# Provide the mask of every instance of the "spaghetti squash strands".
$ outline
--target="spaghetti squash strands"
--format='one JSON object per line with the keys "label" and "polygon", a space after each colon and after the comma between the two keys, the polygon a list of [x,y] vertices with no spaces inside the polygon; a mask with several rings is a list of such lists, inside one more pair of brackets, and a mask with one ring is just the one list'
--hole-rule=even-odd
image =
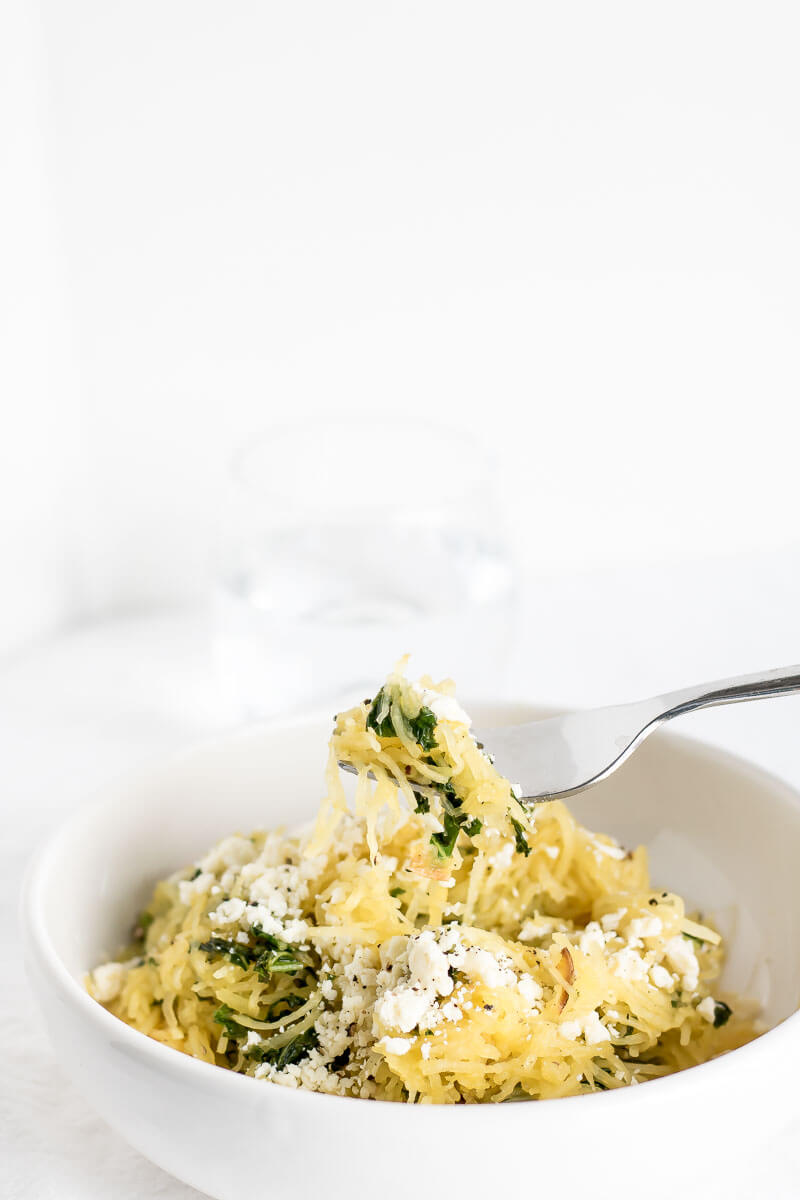
{"label": "spaghetti squash strands", "polygon": [[[117,1017],[163,1044],[219,1066],[282,1084],[336,1094],[415,1103],[495,1102],[554,1098],[639,1083],[707,1060],[756,1036],[753,1007],[716,989],[724,952],[719,934],[675,894],[651,888],[645,848],[630,851],[578,824],[564,805],[555,801],[529,814],[476,741],[449,683],[410,682],[400,666],[374,698],[336,717],[326,772],[327,792],[312,835],[265,831],[226,838],[201,859],[159,884],[136,926],[133,944],[118,962],[102,964],[87,979],[88,990]],[[351,762],[358,775],[350,801],[337,764]]]}

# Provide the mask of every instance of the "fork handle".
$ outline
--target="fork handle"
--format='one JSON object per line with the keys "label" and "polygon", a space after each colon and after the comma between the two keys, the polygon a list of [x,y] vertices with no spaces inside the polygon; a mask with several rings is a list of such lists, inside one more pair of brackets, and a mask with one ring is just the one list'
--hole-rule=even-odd
{"label": "fork handle", "polygon": [[666,720],[678,715],[699,709],[732,703],[800,692],[800,665],[786,667],[738,676],[683,689],[654,698],[662,718]]}

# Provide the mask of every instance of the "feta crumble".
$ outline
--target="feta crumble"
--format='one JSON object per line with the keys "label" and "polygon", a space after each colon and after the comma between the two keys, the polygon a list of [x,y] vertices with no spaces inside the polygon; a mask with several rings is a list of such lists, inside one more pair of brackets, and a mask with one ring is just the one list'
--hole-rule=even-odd
{"label": "feta crumble", "polygon": [[219,904],[217,908],[209,914],[209,920],[212,925],[218,927],[238,923],[244,913],[247,906],[244,900],[237,898],[231,898]]}
{"label": "feta crumble", "polygon": [[413,1044],[413,1039],[392,1037],[388,1037],[383,1039],[377,1044],[388,1054],[401,1056],[406,1054],[411,1048]]}
{"label": "feta crumble", "polygon": [[684,989],[690,992],[694,992],[698,986],[699,976],[699,964],[693,947],[688,940],[679,934],[670,939],[665,946],[665,956],[670,966],[674,968],[680,975]]}
{"label": "feta crumble", "polygon": [[630,936],[636,938],[654,937],[660,935],[663,931],[663,922],[657,917],[633,918],[629,923],[628,928]]}
{"label": "feta crumble", "polygon": [[105,1004],[115,999],[121,991],[126,978],[128,969],[126,965],[118,962],[110,962],[96,967],[92,973],[92,978],[95,998],[101,1003]]}
{"label": "feta crumble", "polygon": [[716,1012],[716,1003],[712,996],[708,996],[701,1001],[697,1006],[697,1012],[709,1023],[713,1025],[715,1020]]}

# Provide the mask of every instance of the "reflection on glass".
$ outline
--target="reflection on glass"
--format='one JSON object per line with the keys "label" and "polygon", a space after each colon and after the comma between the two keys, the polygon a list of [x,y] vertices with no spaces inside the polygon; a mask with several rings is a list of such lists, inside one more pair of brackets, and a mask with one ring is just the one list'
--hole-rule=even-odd
{"label": "reflection on glass", "polygon": [[215,586],[215,652],[225,692],[239,716],[250,718],[365,697],[401,654],[413,653],[412,671],[457,676],[462,694],[501,689],[513,624],[514,574],[502,531],[490,465],[473,441],[446,430],[361,421],[283,427],[259,437],[235,456],[232,493]]}

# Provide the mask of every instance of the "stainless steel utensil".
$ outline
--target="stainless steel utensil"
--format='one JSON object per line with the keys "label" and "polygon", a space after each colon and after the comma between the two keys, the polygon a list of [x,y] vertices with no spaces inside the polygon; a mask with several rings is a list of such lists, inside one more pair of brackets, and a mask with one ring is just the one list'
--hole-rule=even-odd
{"label": "stainless steel utensil", "polygon": [[531,804],[569,796],[585,790],[609,775],[619,767],[650,733],[663,723],[685,713],[708,707],[800,692],[800,666],[791,666],[698,685],[628,704],[575,712],[535,722],[474,732],[477,738],[493,756],[497,770],[514,785],[521,799]]}

